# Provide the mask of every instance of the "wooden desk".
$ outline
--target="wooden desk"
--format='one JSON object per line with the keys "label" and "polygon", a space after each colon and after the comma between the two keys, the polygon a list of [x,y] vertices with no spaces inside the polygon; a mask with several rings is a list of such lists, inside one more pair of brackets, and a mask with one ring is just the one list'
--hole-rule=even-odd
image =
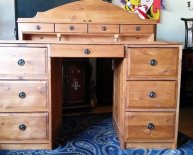
{"label": "wooden desk", "polygon": [[61,102],[62,98],[61,91],[61,69],[60,58],[114,58],[114,83],[113,116],[114,124],[122,148],[140,147],[149,148],[176,148],[178,127],[179,97],[181,62],[181,45],[173,43],[158,42],[154,42],[156,26],[156,22],[149,20],[140,20],[135,14],[129,14],[122,9],[105,2],[99,1],[84,0],[65,5],[48,11],[43,13],[39,13],[36,17],[28,19],[18,19],[20,40],[30,40],[32,41],[10,42],[1,42],[0,47],[0,90],[1,94],[0,103],[0,149],[52,149],[54,140],[56,136],[62,117]]}

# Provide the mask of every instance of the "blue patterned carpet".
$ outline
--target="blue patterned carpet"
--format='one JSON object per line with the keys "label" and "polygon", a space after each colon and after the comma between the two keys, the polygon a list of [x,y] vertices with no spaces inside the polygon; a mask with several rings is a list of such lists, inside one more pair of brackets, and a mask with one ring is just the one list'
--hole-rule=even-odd
{"label": "blue patterned carpet", "polygon": [[186,144],[181,144],[177,150],[169,149],[160,150],[156,149],[133,149],[121,150],[119,144],[116,134],[113,128],[112,121],[112,116],[111,112],[106,114],[87,114],[76,116],[70,116],[64,117],[62,127],[58,137],[56,141],[56,148],[53,150],[26,150],[22,151],[16,150],[12,151],[6,150],[1,150],[0,155],[193,155],[193,140],[189,139],[185,136],[183,134],[179,134],[179,141]]}

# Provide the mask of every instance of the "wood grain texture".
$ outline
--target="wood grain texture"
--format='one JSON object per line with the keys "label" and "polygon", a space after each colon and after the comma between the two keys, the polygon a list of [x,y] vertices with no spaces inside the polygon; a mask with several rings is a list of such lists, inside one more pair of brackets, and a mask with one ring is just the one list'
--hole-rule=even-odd
{"label": "wood grain texture", "polygon": [[[76,32],[78,33],[73,32],[69,33],[60,32],[58,33],[47,33],[46,35],[43,33],[33,33],[27,34],[29,33],[24,33],[22,34],[22,38],[25,40],[30,40],[42,42],[59,42],[64,43],[64,42],[72,44],[73,43],[77,44],[78,43],[82,44],[85,43],[92,43],[94,42],[106,44],[108,43],[112,43],[116,44],[119,43],[124,44],[129,42],[133,42],[136,43],[136,41],[145,43],[145,41],[153,41],[154,39],[154,34],[122,34],[104,33],[81,33]],[[84,35],[84,37],[81,36]]]}
{"label": "wood grain texture", "polygon": [[[25,140],[29,140],[37,143],[42,141],[48,140],[48,114],[46,113],[1,113],[0,116],[0,142],[3,143],[3,141],[12,140],[12,141],[16,141],[21,143],[25,143]],[[27,127],[26,128],[25,130],[22,130],[18,127],[22,124],[23,124]]]}
{"label": "wood grain texture", "polygon": [[[128,74],[127,72],[128,79],[136,77],[140,78],[144,78],[148,79],[150,76],[150,78],[154,78],[177,79],[178,77],[178,70],[179,56],[179,52],[178,48],[169,48],[159,47],[159,46],[156,48],[137,48],[127,49],[129,50],[128,55]],[[156,61],[156,65],[151,65],[150,62],[155,60]]]}
{"label": "wood grain texture", "polygon": [[154,25],[120,25],[120,33],[124,33],[125,35],[125,33],[134,34],[153,34],[154,32]]}
{"label": "wood grain texture", "polygon": [[122,131],[125,131],[125,113],[124,115],[125,107],[125,103],[126,85],[126,75],[125,77],[126,72],[125,65],[126,67],[127,60],[125,57],[122,61],[122,59],[115,59],[114,62],[114,73],[113,90],[113,120],[115,129],[117,132],[120,144],[122,148],[125,148],[125,132]]}
{"label": "wood grain texture", "polygon": [[51,148],[49,143],[12,143],[8,142],[10,143],[0,143],[0,148],[2,148],[6,150],[22,150],[26,149],[25,150],[29,149],[29,148],[33,150],[34,148],[34,150],[41,149],[49,149]]}
{"label": "wood grain texture", "polygon": [[[46,48],[36,48],[16,47],[0,47],[0,56],[1,54],[0,61],[0,72],[1,76],[6,75],[16,75],[21,77],[30,76],[35,76],[42,75],[46,76],[47,72],[46,57]],[[24,62],[24,64],[23,65],[19,65],[19,60],[23,60]]]}
{"label": "wood grain texture", "polygon": [[[52,147],[62,117],[61,108],[61,77],[61,70],[60,57],[66,58],[115,58],[114,65],[114,90],[113,117],[114,123],[120,142],[121,148],[139,147],[152,148],[156,147],[161,148],[176,148],[178,127],[180,83],[181,50],[179,44],[162,42],[155,42],[156,36],[156,22],[151,20],[140,20],[136,14],[130,14],[126,11],[112,4],[104,2],[100,0],[81,0],[76,2],[71,3],[37,14],[34,18],[18,19],[19,29],[19,39],[36,41],[41,43],[46,42],[50,44],[48,48],[48,55],[45,59],[48,63],[47,73],[42,71],[41,72],[48,80],[48,110],[47,112],[49,116],[48,123],[49,128],[48,132],[49,146]],[[147,98],[150,91],[156,91],[156,98]],[[147,123],[154,123],[155,129],[147,129]],[[41,77],[39,71],[38,74],[34,73],[33,80],[36,80]],[[151,60],[156,60],[156,64],[151,65]],[[6,79],[11,78],[7,74]],[[23,73],[21,77],[25,79]],[[15,76],[16,73],[10,75]],[[38,65],[43,67],[43,64]]]}
{"label": "wood grain texture", "polygon": [[112,25],[108,24],[109,25],[105,24],[89,24],[88,27],[88,32],[91,33],[115,33],[115,34],[119,33],[119,25],[114,25],[110,24]]}
{"label": "wood grain texture", "polygon": [[[127,113],[126,114],[126,118],[125,122],[126,130],[126,140],[127,142],[132,141],[142,140],[143,141],[151,141],[156,139],[157,140],[174,140],[175,124],[175,113],[171,112],[129,112]],[[153,129],[148,129],[147,126],[149,123],[153,123],[154,127]]]}
{"label": "wood grain texture", "polygon": [[19,26],[21,30],[21,31],[26,32],[54,32],[54,24],[40,23],[36,22],[38,23],[23,23],[19,25]]}
{"label": "wood grain texture", "polygon": [[[118,57],[124,57],[124,46],[122,45],[100,46],[102,45],[60,45],[54,44],[56,45],[51,45],[51,50],[49,54],[50,57],[73,57],[77,58],[84,57],[82,58],[90,57],[88,58],[95,57],[103,57],[107,58]],[[85,53],[85,50],[88,50],[88,53]]]}
{"label": "wood grain texture", "polygon": [[[47,110],[48,100],[48,93],[47,91],[48,85],[46,81],[0,81],[0,94],[2,94],[1,98],[0,99],[0,111],[7,111],[11,110],[17,112],[18,110],[21,111],[36,111]],[[20,95],[25,94],[22,96]]]}
{"label": "wood grain texture", "polygon": [[50,71],[49,80],[50,85],[49,90],[49,102],[50,106],[49,113],[50,111],[50,116],[49,120],[51,123],[49,127],[49,133],[51,141],[50,142],[52,145],[53,146],[56,136],[57,138],[58,131],[62,122],[62,101],[63,103],[62,96],[62,69],[61,62],[60,58],[49,58],[49,67]]}
{"label": "wood grain texture", "polygon": [[97,23],[101,23],[105,24],[110,23],[116,23],[121,24],[119,23],[138,24],[156,24],[156,21],[150,20],[143,20],[139,18],[136,14],[131,14],[129,13],[125,10],[119,7],[109,3],[98,0],[93,1],[91,0],[82,0],[80,1],[74,2],[61,6],[55,8],[44,12],[38,13],[37,14],[34,18],[20,18],[19,17],[18,22],[33,22],[35,21],[47,23]]}
{"label": "wood grain texture", "polygon": [[67,24],[63,23],[65,24],[55,24],[55,32],[61,32],[76,33],[86,33],[87,31],[87,24]]}
{"label": "wood grain texture", "polygon": [[152,109],[161,108],[176,108],[177,87],[177,82],[175,81],[128,81],[127,84],[127,102],[126,104],[128,109],[133,108],[144,109],[148,108],[149,109],[154,108]]}
{"label": "wood grain texture", "polygon": [[157,149],[166,149],[175,148],[173,143],[171,142],[134,142],[130,143],[126,143],[126,148],[141,148],[143,145],[143,148],[147,148],[148,150],[148,148]]}

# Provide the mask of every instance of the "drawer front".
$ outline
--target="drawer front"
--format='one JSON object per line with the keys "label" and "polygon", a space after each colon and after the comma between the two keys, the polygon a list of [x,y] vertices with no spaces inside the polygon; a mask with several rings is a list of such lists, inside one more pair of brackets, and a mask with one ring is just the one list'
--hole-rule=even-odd
{"label": "drawer front", "polygon": [[148,108],[175,108],[176,106],[177,86],[177,82],[175,81],[128,81],[127,84],[127,107],[128,109],[133,108],[141,108],[139,109]]}
{"label": "drawer front", "polygon": [[59,45],[51,45],[50,56],[53,57],[77,57],[75,58],[84,57],[105,57],[109,58],[114,57],[124,57],[124,46],[122,45],[61,45],[57,44]]}
{"label": "drawer front", "polygon": [[39,75],[47,74],[46,63],[46,55],[47,49],[45,48],[32,48],[14,47],[0,47],[0,55],[1,53],[0,62],[0,74],[4,75],[5,74],[12,74],[21,76],[34,75],[34,74]]}
{"label": "drawer front", "polygon": [[0,110],[27,110],[36,111],[47,107],[47,97],[48,99],[47,90],[47,82],[43,81],[0,81],[0,92],[1,96],[0,101]]}
{"label": "drawer front", "polygon": [[87,31],[87,24],[55,24],[55,32],[65,32],[69,33],[67,32],[72,33],[82,33],[82,32],[86,33]]}
{"label": "drawer front", "polygon": [[139,140],[150,140],[148,141],[155,140],[172,140],[174,139],[175,123],[175,113],[173,112],[127,112],[126,115],[125,126],[127,131],[126,132],[126,141]]}
{"label": "drawer front", "polygon": [[54,32],[54,24],[39,23],[22,23],[19,25],[22,32]]}
{"label": "drawer front", "polygon": [[93,24],[89,24],[88,27],[88,32],[91,33],[119,33],[119,25],[107,25]]}
{"label": "drawer front", "polygon": [[13,141],[22,142],[22,140],[33,140],[36,142],[43,140],[47,140],[48,138],[48,114],[46,113],[33,113],[29,114],[21,113],[1,113],[0,116],[0,140],[1,142],[11,140]]}
{"label": "drawer front", "polygon": [[150,34],[154,33],[154,25],[120,25],[120,33],[136,34]]}
{"label": "drawer front", "polygon": [[129,48],[128,51],[128,76],[129,78],[136,77],[141,78],[139,77],[152,78],[177,78],[178,73],[179,53],[178,48],[161,48],[157,47],[159,48]]}

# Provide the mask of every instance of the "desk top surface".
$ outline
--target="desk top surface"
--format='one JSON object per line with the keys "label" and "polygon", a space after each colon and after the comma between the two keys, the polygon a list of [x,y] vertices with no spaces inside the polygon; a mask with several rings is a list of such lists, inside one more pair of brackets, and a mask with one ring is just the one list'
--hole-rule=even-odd
{"label": "desk top surface", "polygon": [[86,42],[69,41],[60,41],[62,42],[55,41],[57,42],[49,41],[39,41],[23,40],[0,40],[0,45],[3,46],[1,45],[17,44],[19,46],[26,46],[32,44],[30,45],[35,45],[43,46],[52,44],[69,45],[88,45],[86,44],[93,45],[124,45],[128,46],[151,45],[172,45],[176,46],[177,45],[181,45],[181,43],[177,42],[158,41],[129,41],[113,42],[92,42],[94,41],[88,42],[90,41]]}

